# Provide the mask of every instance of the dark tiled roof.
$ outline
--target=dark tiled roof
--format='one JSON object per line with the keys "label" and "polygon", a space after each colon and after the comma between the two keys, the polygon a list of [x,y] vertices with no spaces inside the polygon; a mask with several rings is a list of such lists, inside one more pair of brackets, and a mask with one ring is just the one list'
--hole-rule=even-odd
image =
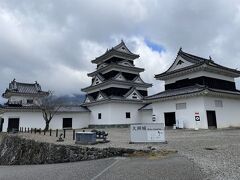
{"label": "dark tiled roof", "polygon": [[8,87],[3,95],[4,96],[8,93],[13,93],[30,94],[38,94],[42,93],[43,94],[47,94],[47,92],[42,91],[41,86],[36,82],[32,84],[28,83],[24,83],[16,82],[15,78],[10,84],[9,82],[9,87]]}
{"label": "dark tiled roof", "polygon": [[211,61],[212,60],[201,57],[190,54],[182,51],[182,49],[180,49],[178,53],[178,55],[179,55],[184,59],[190,62],[195,63],[203,62],[207,61]]}
{"label": "dark tiled roof", "polygon": [[129,80],[123,81],[110,79],[108,80],[107,80],[103,82],[93,86],[91,85],[87,87],[80,89],[84,92],[88,92],[90,90],[98,88],[105,87],[107,85],[111,85],[115,84],[120,85],[127,85],[137,87],[145,87],[147,88],[152,87],[152,84],[146,83],[138,83],[131,81],[127,81]]}
{"label": "dark tiled roof", "polygon": [[188,94],[199,92],[203,91],[205,88],[205,86],[195,85],[193,86],[192,86],[176,89],[170,89],[153,95],[152,95],[144,98],[147,100],[154,99],[158,99],[163,98],[176,96]]}
{"label": "dark tiled roof", "polygon": [[[107,57],[109,56],[107,55],[113,54],[122,55],[120,54],[124,55],[128,55],[127,56],[132,58],[135,59],[139,57],[139,55],[132,53],[127,47],[123,41],[121,41],[121,43],[115,46],[109,50],[107,48],[107,51],[102,55],[96,58],[94,58],[96,59],[91,61],[94,63],[96,63],[100,61],[100,59]],[[120,48],[122,47],[126,50],[121,50]]]}
{"label": "dark tiled roof", "polygon": [[137,110],[140,110],[138,111],[145,110],[152,110],[152,104],[150,103],[148,103],[146,104]]}
{"label": "dark tiled roof", "polygon": [[[40,107],[36,106],[14,106],[0,105],[0,113],[1,111],[12,110],[17,110],[32,111],[32,110],[37,111],[41,111]],[[63,106],[59,108],[58,112],[86,112],[90,112],[90,111],[87,107],[79,106],[75,105],[77,106]]]}
{"label": "dark tiled roof", "polygon": [[[101,68],[91,73],[86,74],[89,76],[93,76],[104,71],[112,68],[116,68],[120,70],[127,70],[138,72],[143,72],[144,70],[144,68],[134,67],[135,66],[131,67],[130,66],[128,67],[129,66],[120,65],[116,63],[110,63],[108,66]],[[121,71],[123,72],[125,71]]]}
{"label": "dark tiled roof", "polygon": [[64,106],[59,108],[59,112],[90,112],[90,111],[87,107],[79,106]]}
{"label": "dark tiled roof", "polygon": [[183,71],[191,69],[197,67],[199,67],[205,64],[210,67],[213,67],[228,71],[234,73],[235,73],[240,75],[240,71],[220,65],[216,63],[211,59],[208,59],[197,56],[184,52],[180,49],[178,53],[178,56],[180,56],[184,59],[194,64],[180,69],[179,69],[168,72],[171,67],[172,67],[174,63],[171,66],[168,70],[160,74],[155,75],[155,78],[157,78],[173,74]]}
{"label": "dark tiled roof", "polygon": [[191,86],[175,89],[170,89],[156,94],[143,98],[146,100],[160,99],[167,98],[171,98],[177,96],[192,94],[197,93],[203,92],[205,90],[209,91],[207,92],[218,93],[232,95],[240,95],[240,91],[236,90],[237,91],[230,91],[218,89],[208,88],[207,86],[197,85],[193,85],[195,86]]}
{"label": "dark tiled roof", "polygon": [[4,110],[2,111],[7,110],[39,110],[40,112],[40,108],[37,106],[14,106],[2,105],[1,107],[0,105],[0,109]]}

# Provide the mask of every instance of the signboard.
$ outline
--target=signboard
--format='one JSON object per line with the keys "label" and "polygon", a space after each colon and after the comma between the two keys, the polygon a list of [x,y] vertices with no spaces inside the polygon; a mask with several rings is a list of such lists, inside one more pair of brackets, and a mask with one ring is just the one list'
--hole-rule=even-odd
{"label": "signboard", "polygon": [[160,142],[165,142],[165,137],[164,124],[162,123],[152,123],[150,124],[132,124],[130,127],[130,139],[132,143],[143,143]]}
{"label": "signboard", "polygon": [[195,113],[195,121],[200,121],[200,118],[199,113]]}

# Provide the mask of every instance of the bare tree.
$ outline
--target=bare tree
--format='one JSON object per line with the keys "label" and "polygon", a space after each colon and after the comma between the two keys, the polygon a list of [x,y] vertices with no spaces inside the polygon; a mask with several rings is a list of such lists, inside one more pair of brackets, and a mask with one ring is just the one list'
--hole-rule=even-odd
{"label": "bare tree", "polygon": [[58,98],[53,95],[53,92],[49,91],[49,95],[38,100],[40,101],[37,103],[42,112],[43,118],[45,121],[45,126],[44,130],[47,131],[49,130],[49,125],[51,121],[56,114],[62,106],[62,104],[58,99]]}

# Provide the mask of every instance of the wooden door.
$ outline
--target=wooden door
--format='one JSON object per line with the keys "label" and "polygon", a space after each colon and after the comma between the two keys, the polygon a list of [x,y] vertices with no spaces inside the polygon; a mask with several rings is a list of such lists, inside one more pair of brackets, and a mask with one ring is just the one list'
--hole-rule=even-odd
{"label": "wooden door", "polygon": [[216,115],[215,111],[207,111],[207,115],[208,127],[211,128],[217,128]]}
{"label": "wooden door", "polygon": [[63,128],[72,128],[72,118],[63,118]]}
{"label": "wooden door", "polygon": [[9,118],[8,121],[8,132],[18,131],[19,129],[19,118]]}
{"label": "wooden door", "polygon": [[177,123],[176,122],[175,112],[167,112],[169,113],[164,113],[165,121],[165,126],[172,126]]}

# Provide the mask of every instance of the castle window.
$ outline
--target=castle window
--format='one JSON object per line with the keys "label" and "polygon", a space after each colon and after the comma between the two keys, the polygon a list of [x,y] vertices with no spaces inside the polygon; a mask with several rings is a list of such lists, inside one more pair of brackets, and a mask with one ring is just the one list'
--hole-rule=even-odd
{"label": "castle window", "polygon": [[131,118],[131,116],[130,112],[126,112],[126,118]]}
{"label": "castle window", "polygon": [[186,103],[177,103],[176,106],[176,110],[186,109],[187,107],[186,108]]}
{"label": "castle window", "polygon": [[179,60],[177,64],[178,65],[180,65],[184,63],[182,60]]}
{"label": "castle window", "polygon": [[223,107],[223,103],[222,100],[215,100],[215,107]]}
{"label": "castle window", "polygon": [[138,99],[137,93],[134,92],[132,95],[133,100],[134,99]]}
{"label": "castle window", "polygon": [[95,84],[99,84],[99,80],[97,79],[96,78]]}
{"label": "castle window", "polygon": [[31,99],[27,99],[27,104],[33,104],[33,100]]}
{"label": "castle window", "polygon": [[101,119],[102,118],[101,113],[98,113],[98,119]]}

